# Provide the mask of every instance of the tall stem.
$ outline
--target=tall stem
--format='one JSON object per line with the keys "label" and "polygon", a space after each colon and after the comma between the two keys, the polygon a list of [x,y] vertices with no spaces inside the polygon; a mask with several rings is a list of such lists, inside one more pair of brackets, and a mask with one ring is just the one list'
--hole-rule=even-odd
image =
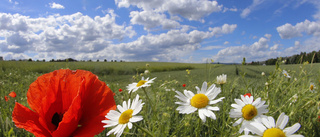
{"label": "tall stem", "polygon": [[147,93],[145,89],[146,88],[142,88],[148,100],[148,101],[150,104],[152,108],[152,111],[154,111],[154,106]]}
{"label": "tall stem", "polygon": [[150,136],[154,137],[154,136],[151,132],[144,128],[143,128],[137,124],[136,123],[132,123],[132,124],[146,133]]}

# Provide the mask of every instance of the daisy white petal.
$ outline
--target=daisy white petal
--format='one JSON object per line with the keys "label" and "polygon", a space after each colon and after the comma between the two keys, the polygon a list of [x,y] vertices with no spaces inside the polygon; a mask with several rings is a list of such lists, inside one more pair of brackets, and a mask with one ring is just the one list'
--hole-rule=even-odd
{"label": "daisy white petal", "polygon": [[274,137],[274,135],[280,136],[291,137],[303,137],[303,135],[292,135],[300,128],[300,124],[298,123],[297,123],[290,127],[284,129],[279,127],[284,125],[287,123],[286,116],[288,116],[283,114],[285,113],[281,113],[277,120],[277,123],[275,123],[275,120],[271,117],[263,117],[262,119],[262,123],[261,123],[257,121],[249,123],[251,124],[246,124],[246,128],[250,129],[252,132],[259,135],[259,137]]}
{"label": "daisy white petal", "polygon": [[106,124],[108,124],[103,126],[104,128],[113,127],[115,127],[107,133],[107,136],[113,133],[114,134],[118,137],[120,137],[127,126],[130,130],[132,127],[132,122],[137,122],[142,120],[143,119],[142,116],[136,116],[141,110],[144,103],[142,103],[142,100],[139,100],[139,95],[137,95],[135,99],[131,102],[130,98],[127,103],[125,100],[122,104],[122,106],[120,105],[117,106],[118,110],[122,113],[117,112],[119,111],[111,110],[105,117],[109,119],[107,120],[102,120],[101,122]]}
{"label": "daisy white petal", "polygon": [[246,134],[250,132],[250,129],[246,128],[247,123],[252,123],[250,122],[256,121],[262,117],[263,117],[264,112],[265,113],[269,111],[266,109],[268,106],[263,104],[266,103],[260,100],[262,99],[259,98],[254,101],[253,95],[252,97],[250,93],[250,96],[248,95],[245,96],[243,95],[240,96],[241,99],[234,99],[236,103],[237,104],[232,104],[233,109],[231,109],[229,113],[231,118],[241,118],[241,120],[238,119],[233,125],[234,126],[241,124],[241,126],[239,131],[241,134],[243,130],[246,131]]}
{"label": "daisy white petal", "polygon": [[293,126],[286,128],[283,130],[287,135],[291,135],[297,131],[298,131],[301,126],[299,123],[295,123]]}
{"label": "daisy white petal", "polygon": [[178,91],[176,91],[177,95],[174,96],[183,102],[176,102],[174,103],[179,105],[176,110],[178,110],[180,114],[190,114],[196,112],[194,111],[198,111],[199,118],[204,122],[206,121],[206,117],[208,117],[212,119],[216,119],[216,115],[212,112],[215,111],[219,111],[218,107],[209,106],[215,104],[221,101],[225,98],[224,97],[214,100],[214,98],[222,91],[218,88],[214,86],[216,85],[211,85],[208,90],[207,88],[208,86],[206,82],[205,81],[202,85],[201,89],[198,87],[196,87],[197,91],[197,94],[194,94],[192,91],[184,90],[184,94]]}

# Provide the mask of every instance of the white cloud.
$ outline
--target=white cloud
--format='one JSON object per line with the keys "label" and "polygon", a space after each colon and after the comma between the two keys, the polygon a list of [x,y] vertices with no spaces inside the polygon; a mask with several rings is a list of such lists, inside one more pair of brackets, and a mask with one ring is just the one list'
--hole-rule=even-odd
{"label": "white cloud", "polygon": [[101,9],[102,8],[101,4],[100,6],[96,7],[95,10]]}
{"label": "white cloud", "polygon": [[274,44],[274,46],[270,47],[270,50],[278,50],[280,45],[281,44]]}
{"label": "white cloud", "polygon": [[209,50],[218,49],[225,48],[222,46],[207,46],[200,49],[201,50]]}
{"label": "white cloud", "polygon": [[280,52],[276,51],[268,51],[269,46],[268,43],[271,40],[264,37],[262,37],[256,42],[255,42],[249,46],[245,45],[240,46],[236,46],[228,47],[219,51],[217,55],[213,56],[213,59],[220,62],[231,63],[237,62],[241,62],[242,58],[245,57],[249,61],[251,60],[256,61],[260,61],[268,59],[271,56],[275,56],[280,55]]}
{"label": "white cloud", "polygon": [[229,42],[227,41],[225,41],[224,44],[225,45],[229,44]]}
{"label": "white cloud", "polygon": [[55,9],[62,9],[66,8],[62,5],[54,2],[53,3],[49,3],[50,7],[50,8]]}
{"label": "white cloud", "polygon": [[71,15],[53,15],[43,18],[32,18],[18,14],[10,14],[0,13],[0,20],[7,23],[1,23],[0,27],[1,37],[5,38],[0,41],[0,46],[1,52],[8,54],[8,58],[10,57],[15,58],[10,54],[15,54],[20,55],[14,57],[29,58],[28,54],[32,54],[34,59],[44,59],[48,60],[55,59],[62,59],[70,57],[80,60],[112,59],[132,61],[142,60],[145,61],[151,59],[161,61],[185,61],[180,57],[185,57],[189,58],[190,54],[194,51],[201,48],[200,44],[206,39],[216,36],[232,33],[236,28],[237,24],[225,24],[219,27],[208,28],[207,31],[192,30],[190,26],[180,26],[179,28],[170,30],[166,33],[162,33],[157,35],[151,34],[141,36],[136,40],[131,42],[118,44],[114,42],[128,37],[131,38],[136,34],[131,26],[117,25],[115,20],[117,15],[113,13],[113,10],[109,10],[107,14],[103,17],[97,16],[93,18],[80,13],[76,13]]}
{"label": "white cloud", "polygon": [[[43,18],[32,18],[17,14],[11,15],[13,14],[0,13],[0,18],[1,22],[0,27],[0,37],[4,37],[4,40],[0,40],[0,48],[2,52],[23,54],[24,53],[32,52],[45,55],[54,55],[47,58],[55,58],[67,56],[68,57],[72,57],[76,56],[80,58],[84,58],[89,57],[86,55],[93,55],[99,51],[111,46],[114,40],[121,40],[127,37],[132,37],[136,34],[132,27],[130,26],[119,25],[115,23],[115,18],[116,16],[111,9],[104,17],[97,16],[93,18],[77,13],[70,15],[54,15]],[[83,57],[77,56],[79,55],[83,55]],[[48,54],[52,52],[53,54]]]}
{"label": "white cloud", "polygon": [[235,7],[231,8],[224,7],[222,12],[224,13],[228,11],[237,12],[239,10]]}
{"label": "white cloud", "polygon": [[300,33],[304,32],[308,34],[309,35],[319,36],[320,34],[320,23],[318,22],[311,22],[308,20],[306,20],[303,22],[298,23],[294,26],[288,23],[287,23],[284,25],[277,27],[277,30],[279,34],[282,39],[289,39],[295,37],[302,36],[302,34]]}
{"label": "white cloud", "polygon": [[265,34],[264,36],[269,39],[270,39],[272,35],[270,34]]}
{"label": "white cloud", "polygon": [[195,20],[202,21],[201,17],[202,18],[214,12],[218,12],[222,10],[223,5],[218,5],[217,1],[201,0],[190,0],[186,1],[180,0],[129,0],[115,0],[115,2],[118,6],[119,7],[124,7],[128,8],[130,5],[135,6],[146,11],[164,12],[168,12],[171,16],[174,15],[179,15],[189,20]]}
{"label": "white cloud", "polygon": [[212,28],[210,27],[209,29],[213,35],[218,36],[220,36],[220,34],[227,34],[231,33],[237,28],[237,24],[231,24],[233,25],[225,24],[221,27],[216,27]]}
{"label": "white cloud", "polygon": [[[202,31],[194,30],[190,31],[185,28],[177,29],[168,31],[167,33],[163,33],[158,35],[153,35],[151,34],[147,35],[143,35],[136,40],[132,42],[127,43],[123,43],[113,46],[113,50],[116,50],[117,53],[122,53],[121,58],[128,60],[132,60],[134,59],[140,61],[145,61],[149,60],[153,58],[159,61],[183,61],[182,57],[190,56],[191,53],[201,47],[200,43],[204,40],[211,37],[224,34],[230,33],[235,29],[233,29],[235,25],[228,25],[226,24],[220,27],[216,27],[213,29],[209,29],[209,31]],[[212,31],[214,30],[220,30],[218,31]]]}
{"label": "white cloud", "polygon": [[169,19],[167,19],[166,15],[161,13],[157,13],[152,11],[140,11],[142,12],[135,11],[131,11],[130,14],[131,20],[130,20],[132,24],[136,24],[143,25],[145,30],[149,30],[153,28],[155,28],[159,26],[162,26],[163,29],[173,29],[179,27],[180,25],[177,21]]}
{"label": "white cloud", "polygon": [[252,11],[256,10],[258,6],[262,4],[265,0],[253,0],[253,3],[242,11],[240,15],[242,18],[246,18]]}
{"label": "white cloud", "polygon": [[251,12],[252,11],[248,8],[247,8],[243,10],[240,15],[242,18],[246,18]]}

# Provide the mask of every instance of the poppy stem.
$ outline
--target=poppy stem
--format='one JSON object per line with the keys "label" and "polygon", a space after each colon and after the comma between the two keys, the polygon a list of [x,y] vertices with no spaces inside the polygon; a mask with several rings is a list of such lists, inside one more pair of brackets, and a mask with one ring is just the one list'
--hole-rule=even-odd
{"label": "poppy stem", "polygon": [[143,128],[137,124],[136,123],[132,123],[132,124],[146,133],[150,136],[154,137],[154,136],[151,132],[144,128]]}

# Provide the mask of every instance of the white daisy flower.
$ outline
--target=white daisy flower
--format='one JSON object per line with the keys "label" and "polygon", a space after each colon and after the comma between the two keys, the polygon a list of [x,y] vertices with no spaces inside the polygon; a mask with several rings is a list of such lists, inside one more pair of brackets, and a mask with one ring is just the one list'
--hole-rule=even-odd
{"label": "white daisy flower", "polygon": [[315,83],[310,83],[309,90],[312,92],[314,92],[315,88],[316,88],[314,84]]}
{"label": "white daisy flower", "polygon": [[264,76],[265,76],[265,72],[262,72],[261,75]]}
{"label": "white daisy flower", "polygon": [[302,135],[292,134],[294,133],[300,128],[300,124],[298,123],[297,123],[290,127],[285,128],[286,124],[288,123],[289,117],[283,113],[281,113],[276,122],[276,124],[274,118],[269,116],[270,117],[262,118],[262,119],[261,123],[257,122],[253,122],[245,126],[249,129],[254,133],[258,135],[259,136],[247,135],[243,135],[239,137],[305,137]]}
{"label": "white daisy flower", "polygon": [[217,84],[221,85],[226,83],[227,81],[227,75],[223,74],[219,76],[217,76],[216,80],[217,78]]}
{"label": "white daisy flower", "polygon": [[183,102],[175,102],[175,104],[177,104],[181,105],[175,110],[177,110],[182,114],[190,114],[198,110],[198,114],[201,120],[204,122],[206,121],[206,117],[208,117],[212,119],[216,119],[216,115],[211,111],[219,111],[219,107],[218,107],[209,106],[215,104],[223,100],[225,98],[224,97],[214,100],[221,91],[221,89],[217,87],[213,84],[207,89],[207,82],[204,82],[200,91],[199,87],[196,87],[197,91],[197,95],[192,92],[187,90],[184,90],[184,94],[180,93],[182,92],[176,91],[177,94],[179,94],[174,96],[176,97],[182,101]]}
{"label": "white daisy flower", "polygon": [[134,83],[128,85],[127,88],[129,90],[129,94],[130,92],[134,92],[136,91],[140,88],[151,86],[150,84],[154,82],[152,81],[157,78],[156,77],[150,80],[149,79],[148,77],[145,81],[143,76],[142,79],[137,83],[134,82]]}
{"label": "white daisy flower", "polygon": [[282,72],[285,77],[290,78],[292,77],[290,76],[289,76],[288,72],[286,70],[282,70],[284,71]]}
{"label": "white daisy flower", "polygon": [[251,122],[255,121],[259,121],[261,117],[265,117],[263,114],[268,112],[268,109],[265,109],[269,106],[268,105],[264,105],[265,103],[265,101],[261,101],[261,98],[257,98],[254,102],[254,100],[253,96],[247,96],[241,95],[241,99],[234,99],[236,103],[231,105],[234,109],[230,109],[232,110],[229,112],[231,118],[239,118],[233,124],[233,126],[236,126],[242,123],[241,127],[240,128],[239,133],[241,133],[245,130],[245,134],[249,134],[250,130],[245,127],[244,125]]}
{"label": "white daisy flower", "polygon": [[128,126],[129,129],[131,129],[133,125],[132,123],[137,122],[143,120],[143,117],[141,116],[137,116],[137,115],[141,110],[144,104],[143,102],[142,104],[142,100],[139,100],[139,95],[137,95],[135,99],[132,101],[132,105],[130,98],[127,103],[125,100],[122,105],[117,105],[117,108],[120,112],[114,110],[110,110],[108,114],[105,117],[109,120],[103,120],[102,123],[108,124],[103,126],[105,128],[116,126],[115,127],[107,133],[107,137],[108,136],[113,133],[118,137],[120,137],[126,127]]}

